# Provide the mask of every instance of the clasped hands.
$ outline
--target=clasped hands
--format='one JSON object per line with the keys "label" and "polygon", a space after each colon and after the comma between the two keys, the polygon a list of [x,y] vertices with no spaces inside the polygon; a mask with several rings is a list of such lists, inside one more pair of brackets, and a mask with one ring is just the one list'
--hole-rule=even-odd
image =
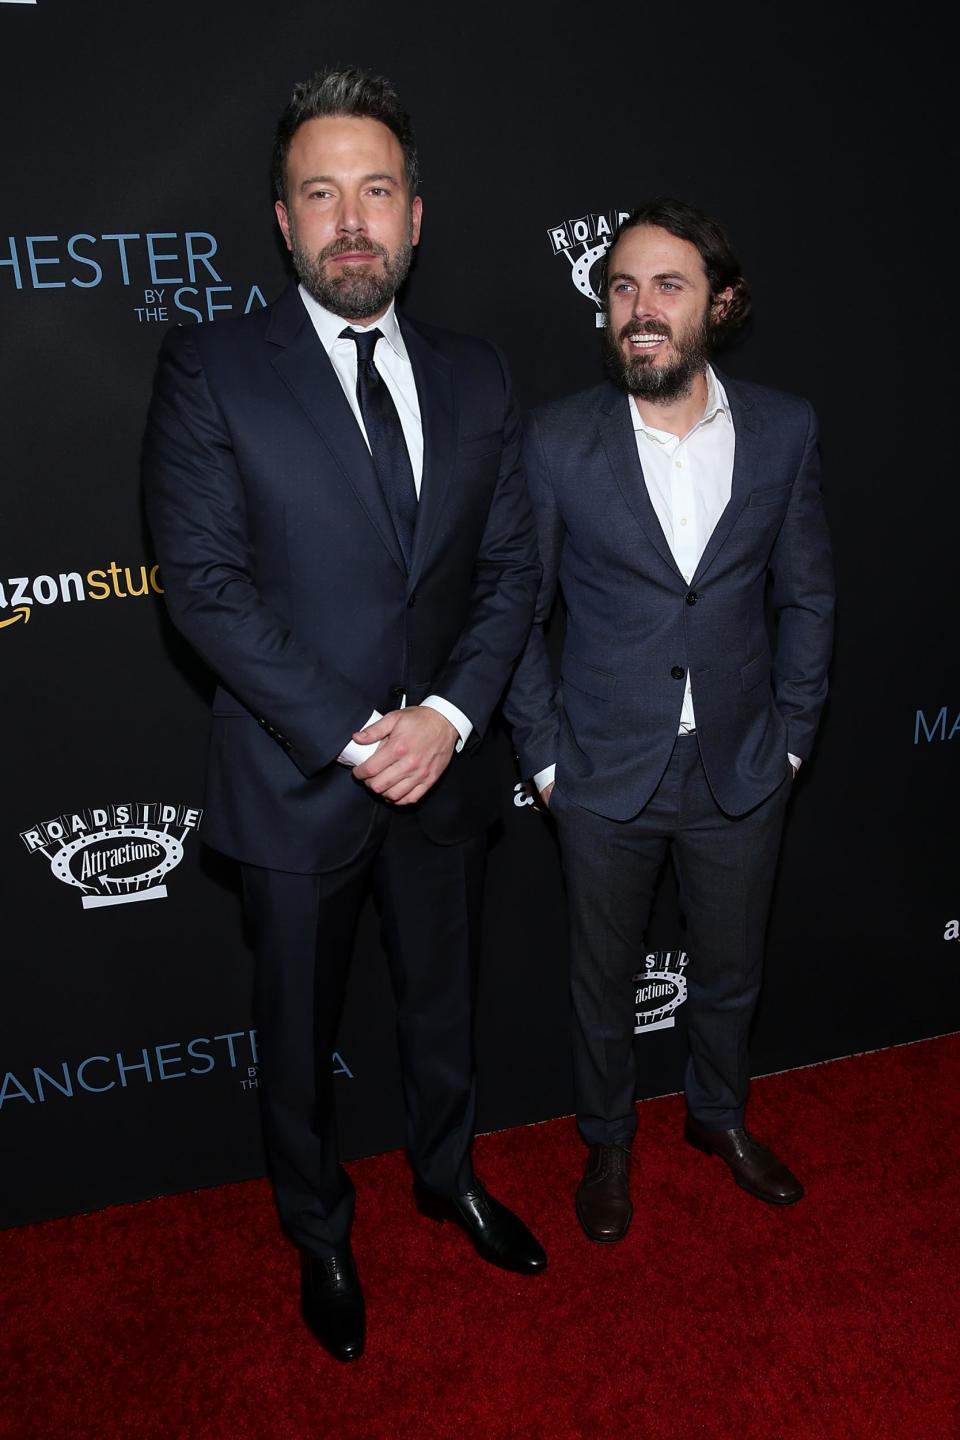
{"label": "clasped hands", "polygon": [[456,728],[439,712],[429,707],[411,706],[389,712],[371,725],[353,734],[353,740],[362,744],[379,743],[376,752],[353,770],[354,777],[386,800],[398,805],[414,804],[423,797],[442,775],[450,761],[459,737]]}

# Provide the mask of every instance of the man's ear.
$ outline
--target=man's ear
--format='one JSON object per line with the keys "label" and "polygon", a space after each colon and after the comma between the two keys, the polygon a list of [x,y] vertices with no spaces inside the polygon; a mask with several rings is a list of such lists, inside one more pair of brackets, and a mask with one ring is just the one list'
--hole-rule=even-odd
{"label": "man's ear", "polygon": [[722,322],[726,317],[734,298],[735,291],[732,287],[728,286],[712,298],[711,315],[714,323]]}
{"label": "man's ear", "polygon": [[277,220],[287,246],[288,250],[292,250],[290,224],[288,212],[284,202],[278,199],[275,203],[275,212]]}
{"label": "man's ear", "polygon": [[415,196],[411,202],[411,243],[414,247],[419,243],[422,220],[422,201],[420,196]]}

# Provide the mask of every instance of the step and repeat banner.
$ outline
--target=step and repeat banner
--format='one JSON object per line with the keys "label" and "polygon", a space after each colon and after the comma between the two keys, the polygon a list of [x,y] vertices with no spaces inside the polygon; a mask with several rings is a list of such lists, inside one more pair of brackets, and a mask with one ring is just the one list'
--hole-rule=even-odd
{"label": "step and repeat banner", "polygon": [[[0,516],[2,1011],[0,1015],[0,1223],[11,1224],[262,1173],[257,1100],[260,1054],[250,1015],[251,956],[234,867],[202,845],[203,769],[211,679],[170,627],[138,493],[139,446],[159,341],[171,325],[212,325],[266,305],[288,282],[268,185],[272,128],[293,82],[323,63],[356,63],[391,74],[415,119],[423,164],[424,233],[403,303],[416,318],[493,338],[507,354],[524,407],[593,383],[600,376],[598,264],[620,215],[651,193],[676,193],[720,216],[731,232],[756,296],[753,334],[721,363],[732,373],[806,394],[818,408],[839,577],[839,627],[832,691],[817,751],[795,787],[771,926],[767,980],[752,1051],[756,1073],[940,1033],[960,1026],[960,900],[953,818],[960,721],[955,555],[958,514],[944,372],[949,336],[936,312],[956,265],[913,198],[926,184],[901,87],[892,95],[868,57],[883,37],[789,30],[780,12],[728,39],[688,14],[672,39],[651,7],[621,18],[494,4],[469,12],[374,3],[352,17],[342,6],[240,0],[154,6],[0,0],[4,152],[0,236],[3,465]],[[571,1111],[563,901],[555,836],[516,772],[508,735],[501,735],[501,821],[491,842],[477,1036],[483,1129],[525,1123]],[[333,1056],[343,1151],[353,1158],[403,1143],[391,994],[372,909],[362,917],[343,1025]],[[679,1089],[684,1059],[685,939],[668,875],[631,994],[642,1095]]]}

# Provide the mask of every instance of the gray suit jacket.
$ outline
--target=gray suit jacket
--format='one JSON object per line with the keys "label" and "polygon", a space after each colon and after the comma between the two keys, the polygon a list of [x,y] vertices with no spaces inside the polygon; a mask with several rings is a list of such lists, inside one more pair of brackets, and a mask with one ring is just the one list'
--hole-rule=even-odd
{"label": "gray suit jacket", "polygon": [[[530,418],[525,439],[526,468],[537,520],[543,575],[534,626],[505,705],[525,776],[558,762],[557,780],[568,797],[596,813],[621,821],[638,814],[656,789],[675,743],[688,668],[704,767],[717,804],[730,815],[741,815],[765,799],[783,781],[787,752],[808,757],[827,690],[834,598],[830,545],[821,499],[816,419],[809,404],[798,397],[723,377],[737,435],[731,495],[689,585],[679,572],[648,495],[625,397],[609,383],[539,408]],[[559,583],[568,613],[559,684],[554,679],[542,633]],[[768,587],[775,632],[772,645],[765,611]]]}

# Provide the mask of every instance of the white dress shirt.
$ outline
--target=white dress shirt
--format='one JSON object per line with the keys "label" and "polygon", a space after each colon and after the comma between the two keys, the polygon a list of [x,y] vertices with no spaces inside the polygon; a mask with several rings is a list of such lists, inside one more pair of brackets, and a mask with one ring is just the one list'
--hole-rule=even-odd
{"label": "white dress shirt", "polygon": [[[703,416],[683,438],[646,424],[631,396],[628,402],[647,491],[674,559],[686,583],[690,584],[708,541],[731,496],[735,442],[734,427],[726,395],[711,367],[706,367],[707,399]],[[689,733],[696,729],[690,675],[688,669],[678,733]]]}
{"label": "white dress shirt", "polygon": [[[647,491],[675,562],[686,583],[690,584],[709,540],[731,496],[735,446],[734,424],[727,397],[713,369],[706,367],[707,397],[704,412],[699,421],[682,437],[653,427],[644,420],[632,396],[627,401]],[[679,724],[679,734],[690,734],[696,729],[691,679],[688,669]],[[537,773],[533,780],[542,791],[555,777],[555,764]],[[795,771],[800,767],[799,757],[788,756]]]}
{"label": "white dress shirt", "polygon": [[[316,332],[331,362],[369,449],[369,445],[357,398],[357,345],[352,339],[341,339],[341,332],[348,326],[360,333],[377,327],[383,337],[374,350],[374,364],[396,406],[409,456],[418,500],[422,481],[424,445],[419,403],[413,371],[392,302],[384,315],[369,325],[345,320],[322,307],[301,285],[299,293]],[[459,736],[457,751],[461,750],[472,733],[472,722],[455,706],[440,696],[430,695],[421,704],[437,711],[453,725]],[[344,765],[353,766],[361,763],[376,751],[378,742],[362,745],[350,739],[337,759]],[[370,725],[382,717],[375,709],[365,724]]]}

